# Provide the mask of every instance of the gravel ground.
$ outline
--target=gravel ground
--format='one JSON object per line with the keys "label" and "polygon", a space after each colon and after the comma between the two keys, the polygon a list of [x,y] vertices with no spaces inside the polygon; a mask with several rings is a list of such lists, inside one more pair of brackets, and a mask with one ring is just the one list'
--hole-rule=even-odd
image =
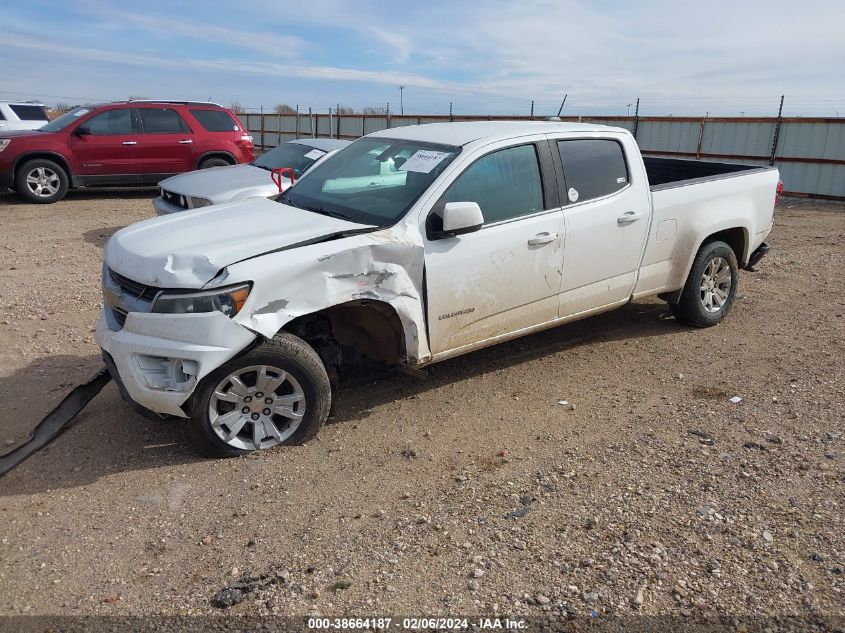
{"label": "gravel ground", "polygon": [[[719,327],[696,331],[678,326],[662,303],[649,301],[433,366],[424,380],[402,375],[339,394],[335,416],[311,444],[228,460],[203,460],[183,440],[179,424],[150,422],[133,414],[110,383],[57,441],[0,480],[0,614],[135,615],[244,614],[406,615],[515,614],[552,620],[580,616],[670,615],[680,617],[845,616],[845,494],[845,326],[845,206],[788,200],[777,210],[772,252],[755,273],[741,273],[739,296],[731,316]],[[56,206],[24,205],[13,195],[0,195],[0,442],[11,448],[73,387],[101,366],[91,332],[98,312],[102,244],[117,227],[151,216],[151,190],[75,192]],[[214,603],[234,597],[243,600],[224,611]]]}

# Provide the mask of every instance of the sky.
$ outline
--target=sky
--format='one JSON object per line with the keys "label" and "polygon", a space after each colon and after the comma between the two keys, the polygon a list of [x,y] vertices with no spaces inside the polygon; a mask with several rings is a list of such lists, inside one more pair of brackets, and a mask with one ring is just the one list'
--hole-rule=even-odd
{"label": "sky", "polygon": [[326,0],[295,4],[273,0],[238,2],[167,0],[132,2],[30,0],[3,6],[0,46],[0,99],[36,99],[50,105],[60,102],[71,104],[142,97],[209,100],[228,105],[237,102],[252,112],[281,103],[322,112],[333,106],[400,108],[400,86],[405,113],[448,113],[450,103],[457,114],[529,114],[533,99],[537,115],[556,114],[564,94],[567,98],[563,114],[627,114],[639,97],[642,115],[775,115],[783,93],[785,116],[845,116],[845,2],[834,0],[708,0],[430,0],[423,2],[369,2],[365,0]]}

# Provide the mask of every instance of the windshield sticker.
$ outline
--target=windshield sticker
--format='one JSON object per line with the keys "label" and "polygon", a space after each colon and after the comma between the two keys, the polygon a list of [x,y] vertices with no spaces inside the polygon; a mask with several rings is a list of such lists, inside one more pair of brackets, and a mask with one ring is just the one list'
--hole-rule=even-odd
{"label": "windshield sticker", "polygon": [[617,184],[621,184],[626,182],[628,178],[624,177],[620,177],[616,179]]}
{"label": "windshield sticker", "polygon": [[579,193],[576,189],[572,187],[568,189],[568,197],[569,201],[573,203],[577,201],[579,197]]}
{"label": "windshield sticker", "polygon": [[305,154],[304,157],[309,159],[316,160],[327,153],[323,151],[318,149],[313,149],[313,150]]}
{"label": "windshield sticker", "polygon": [[75,117],[79,117],[84,115],[88,113],[91,110],[87,109],[83,109],[78,111],[73,114]]}
{"label": "windshield sticker", "polygon": [[429,173],[451,153],[425,150],[418,150],[399,168],[406,171],[422,173]]}

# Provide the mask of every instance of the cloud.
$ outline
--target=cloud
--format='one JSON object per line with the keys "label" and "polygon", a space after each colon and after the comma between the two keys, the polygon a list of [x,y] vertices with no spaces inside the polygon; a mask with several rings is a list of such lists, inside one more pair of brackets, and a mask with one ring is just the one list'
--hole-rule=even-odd
{"label": "cloud", "polygon": [[183,21],[179,15],[167,18],[154,14],[141,14],[95,0],[82,0],[76,6],[110,30],[120,30],[133,28],[140,29],[153,36],[170,38],[177,36],[211,44],[228,45],[260,53],[264,57],[268,56],[278,58],[295,59],[312,47],[310,43],[300,37],[211,24],[194,17],[189,21]]}
{"label": "cloud", "polygon": [[[568,93],[567,111],[625,111],[626,105],[642,97],[642,111],[651,114],[773,112],[781,93],[802,113],[825,111],[845,101],[845,76],[840,67],[845,55],[845,40],[838,31],[845,17],[845,4],[805,0],[799,12],[788,0],[713,0],[705,5],[665,0],[521,0],[475,0],[471,3],[435,0],[424,3],[374,3],[363,0],[321,0],[319,11],[293,11],[273,0],[254,0],[233,12],[212,1],[196,20],[193,6],[149,0],[149,10],[126,10],[95,0],[81,0],[86,29],[75,29],[55,24],[37,24],[20,12],[0,42],[9,64],[21,55],[10,50],[52,51],[68,59],[84,59],[97,69],[114,63],[167,69],[167,78],[190,76],[200,90],[239,90],[229,97],[254,102],[263,95],[294,101],[330,104],[341,98],[364,104],[397,99],[399,85],[407,86],[405,104],[407,108],[448,110],[449,101],[459,102],[465,112],[524,112],[535,99],[538,111],[556,111],[563,94]],[[119,32],[136,28],[145,45],[139,47],[112,37],[97,37],[95,47],[81,40],[82,34],[106,35],[106,28]],[[65,89],[81,92],[84,79]]]}
{"label": "cloud", "polygon": [[119,52],[103,49],[65,44],[25,35],[10,33],[2,41],[3,46],[55,54],[79,60],[115,63],[136,66],[161,68],[173,72],[176,68],[182,72],[201,71],[236,74],[243,73],[266,77],[277,77],[286,78],[295,77],[328,81],[359,81],[397,85],[401,84],[423,88],[443,90],[450,88],[460,89],[464,88],[416,74],[393,71],[376,71],[316,65],[294,65],[264,61],[247,61],[232,59],[209,59],[165,57],[144,52],[135,53]]}

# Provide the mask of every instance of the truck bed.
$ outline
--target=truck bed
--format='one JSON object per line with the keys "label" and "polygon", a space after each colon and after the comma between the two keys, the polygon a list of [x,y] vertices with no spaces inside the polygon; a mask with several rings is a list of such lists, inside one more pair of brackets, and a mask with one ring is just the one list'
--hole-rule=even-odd
{"label": "truck bed", "polygon": [[754,165],[712,162],[706,161],[666,158],[644,156],[643,158],[650,186],[652,191],[720,178],[733,176],[748,171],[768,168]]}
{"label": "truck bed", "polygon": [[634,297],[677,291],[682,287],[698,247],[707,236],[725,230],[734,230],[733,242],[738,246],[737,259],[741,267],[747,262],[751,253],[762,243],[772,226],[774,202],[779,175],[775,167],[644,157],[645,168],[650,182],[653,216]]}

